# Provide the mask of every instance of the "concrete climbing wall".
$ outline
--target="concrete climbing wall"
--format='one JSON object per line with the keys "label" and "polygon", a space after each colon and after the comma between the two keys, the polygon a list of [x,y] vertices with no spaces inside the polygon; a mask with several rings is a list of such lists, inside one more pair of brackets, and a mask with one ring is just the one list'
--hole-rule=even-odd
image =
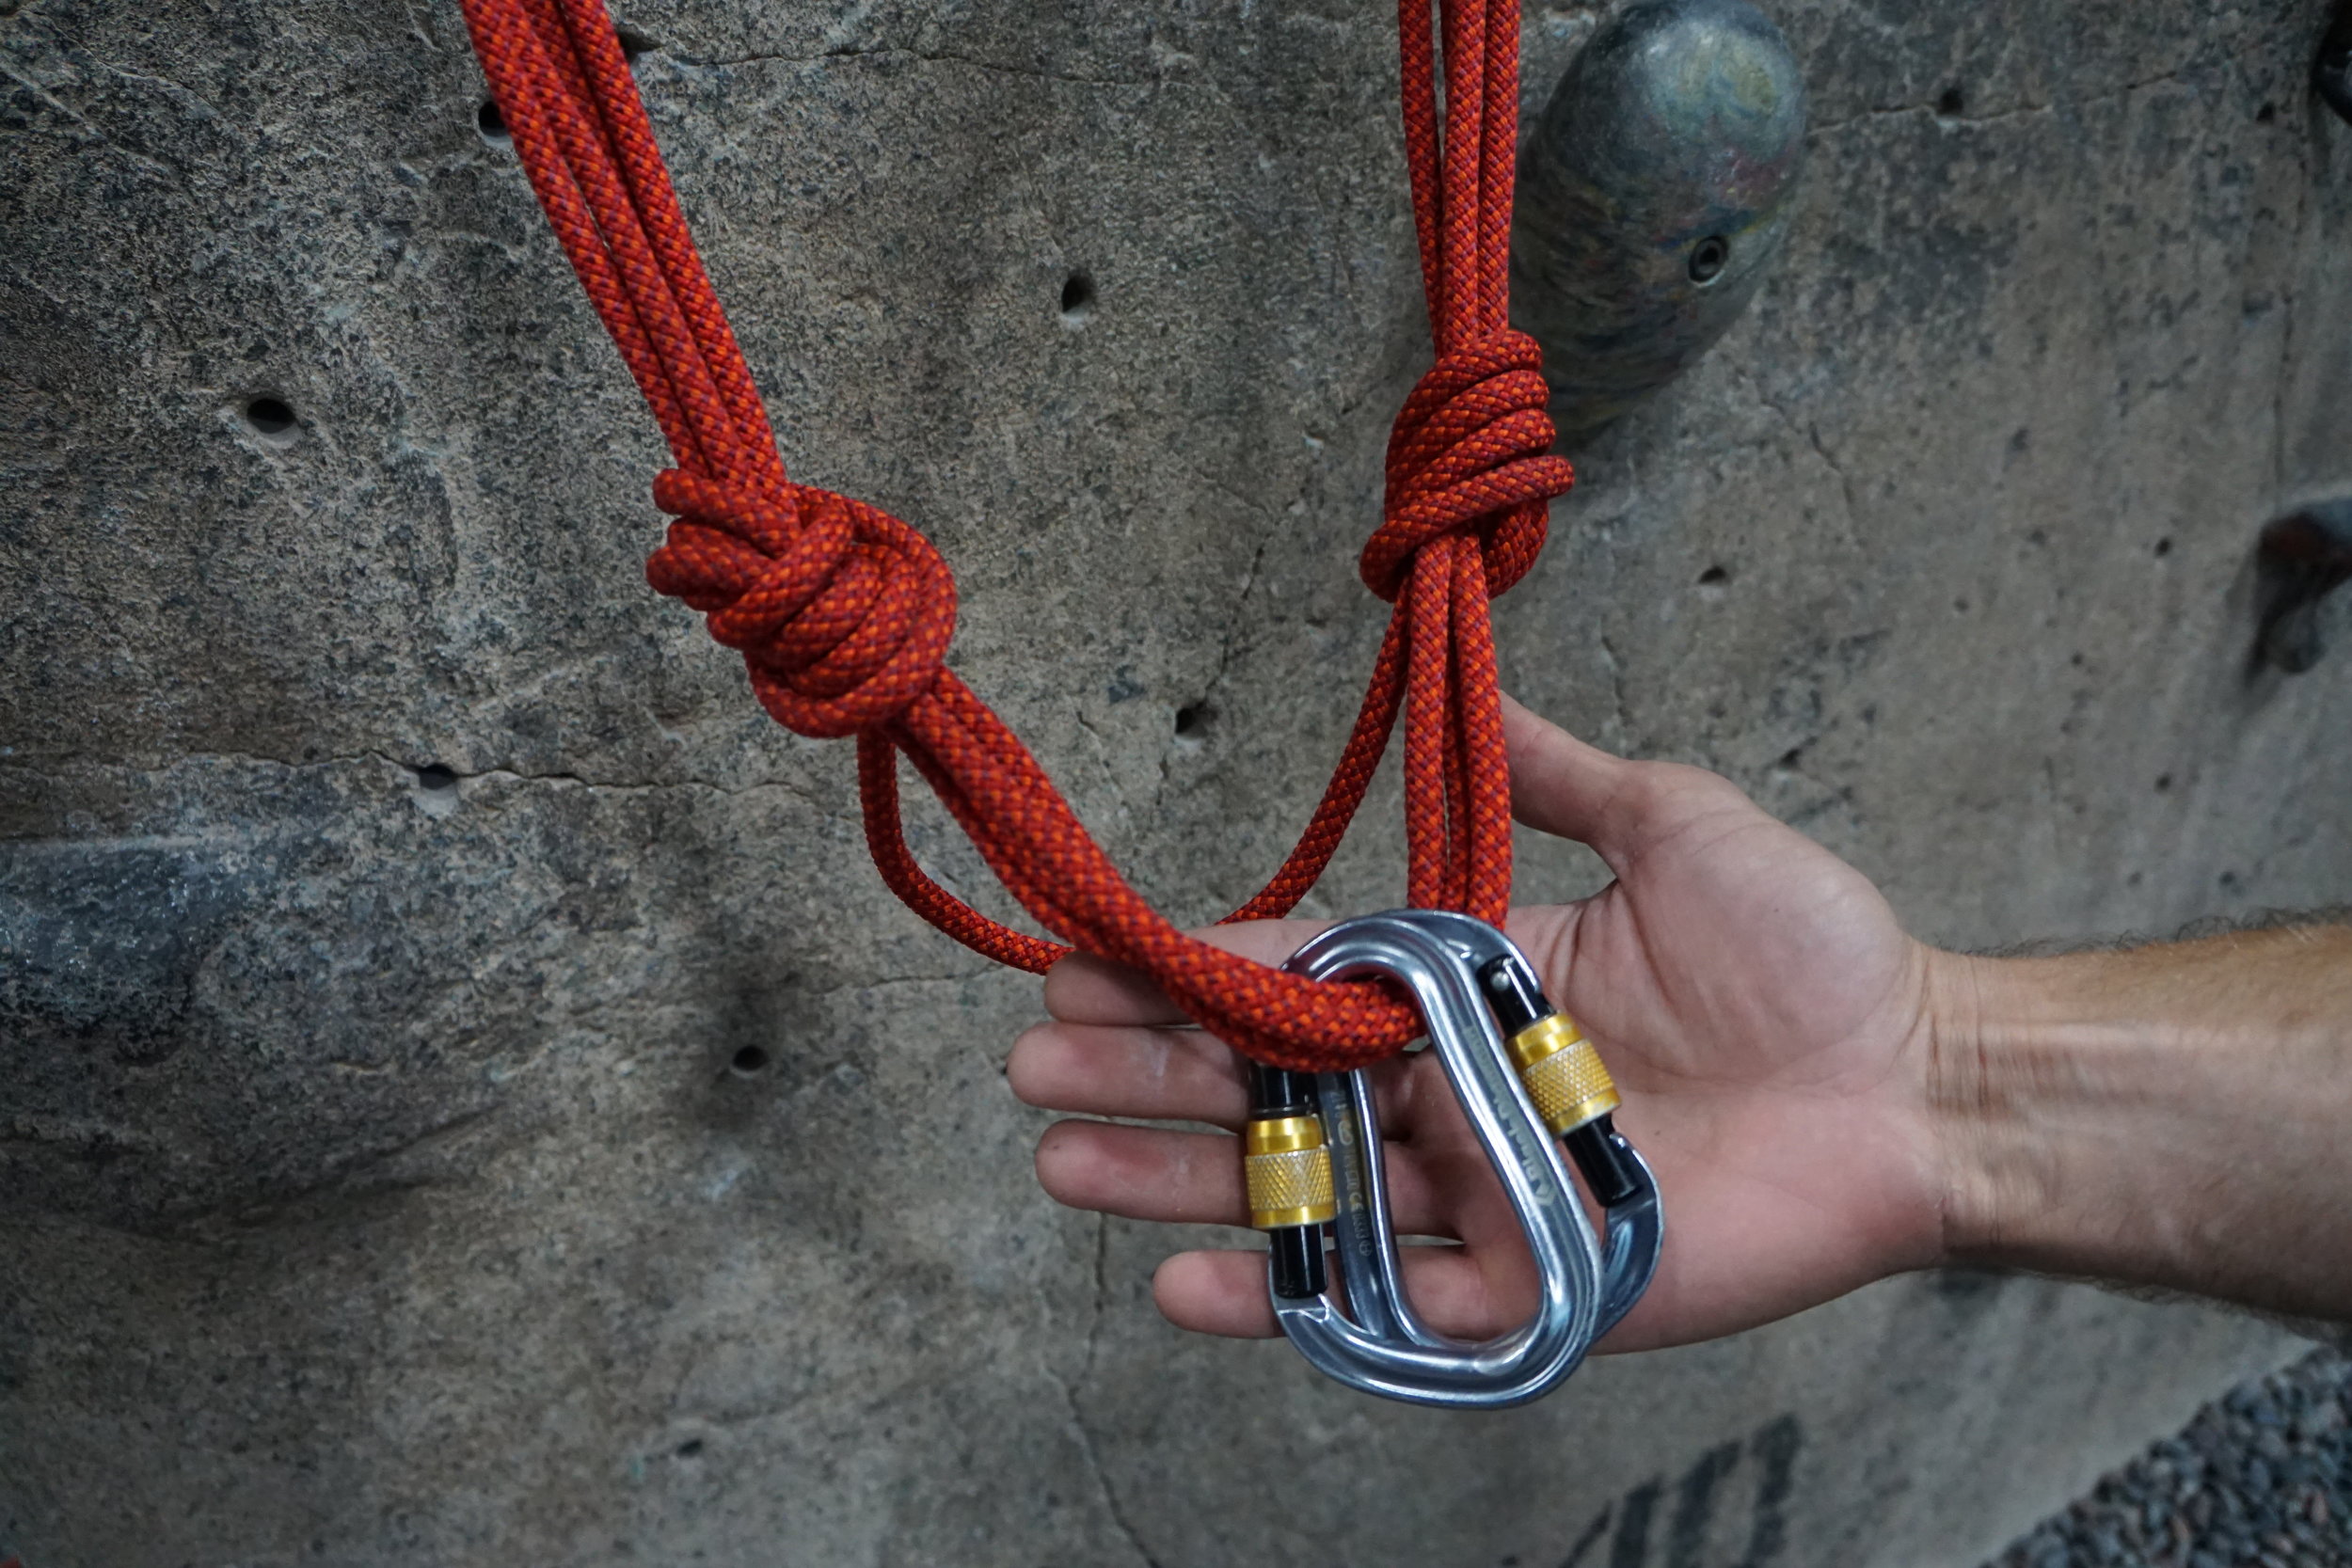
{"label": "concrete climbing wall", "polygon": [[[1182,1338],[1152,1314],[1145,1282],[1169,1234],[1057,1210],[1040,1196],[1000,1058],[1037,998],[900,911],[864,863],[847,752],[767,725],[733,661],[641,581],[659,444],[504,148],[477,123],[483,87],[448,0],[0,1],[0,1547],[37,1568],[397,1563],[1655,1565],[1965,1565],[2286,1342],[2257,1323],[2024,1278],[1911,1278],[1735,1341],[1597,1366],[1535,1409],[1475,1419],[1379,1405],[1318,1381],[1286,1348]],[[1544,564],[1499,610],[1512,687],[1601,744],[1714,766],[1878,878],[1921,934],[1979,946],[2144,931],[2351,892],[2352,648],[2294,679],[2249,670],[2253,531],[2288,498],[2352,481],[2352,135],[2306,99],[2319,0],[1770,0],[1806,66],[1817,123],[1789,255],[1751,315],[1688,380],[1590,450]],[[1380,624],[1351,566],[1374,518],[1384,426],[1426,355],[1394,127],[1391,12],[1350,0],[960,1],[630,0],[639,79],[798,472],[895,509],[938,539],[964,587],[955,666],[1016,723],[1147,892],[1190,917],[1217,913],[1277,861],[1338,748]],[[1401,895],[1392,791],[1319,900],[1336,914]],[[1533,98],[1593,21],[1571,7],[1528,17]],[[977,859],[927,811],[918,845],[955,886],[992,896]],[[1526,896],[1588,891],[1581,852],[1529,844]]]}

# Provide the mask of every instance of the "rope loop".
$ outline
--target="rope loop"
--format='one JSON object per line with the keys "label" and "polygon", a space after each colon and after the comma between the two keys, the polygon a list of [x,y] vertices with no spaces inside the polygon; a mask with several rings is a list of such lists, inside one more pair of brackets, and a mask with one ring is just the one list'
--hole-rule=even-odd
{"label": "rope loop", "polygon": [[1443,536],[1474,535],[1482,548],[1489,597],[1504,593],[1523,577],[1540,552],[1546,534],[1546,502],[1572,487],[1573,468],[1565,459],[1549,454],[1556,435],[1547,410],[1550,391],[1540,372],[1540,348],[1527,334],[1508,329],[1471,341],[1441,356],[1417,384],[1393,423],[1388,449],[1384,522],[1366,544],[1359,559],[1359,574],[1374,594],[1394,604],[1421,547]]}
{"label": "rope loop", "polygon": [[934,546],[916,531],[875,507],[817,487],[787,483],[778,490],[748,490],[673,468],[655,481],[655,503],[675,516],[666,544],[647,561],[646,578],[654,589],[704,612],[712,639],[742,653],[757,699],[777,721],[806,737],[832,738],[861,734],[894,721],[936,685],[955,626],[956,596],[952,577]]}
{"label": "rope loop", "polygon": [[[901,762],[914,768],[1029,917],[1074,947],[1148,971],[1188,1015],[1255,1058],[1296,1070],[1344,1070],[1393,1053],[1422,1027],[1407,1002],[1373,985],[1307,981],[1187,937],[1127,883],[1019,738],[942,663],[956,624],[956,593],[945,562],[917,531],[876,507],[789,480],[751,371],[703,264],[604,0],[462,0],[469,31],[533,193],[668,441],[676,467],[657,479],[654,499],[675,520],[645,569],[650,585],[706,615],[711,636],[742,655],[756,696],[774,720],[805,737],[856,737],[867,845],[887,884],[923,917],[977,953],[1041,973],[1071,949],[985,916],[925,873],[906,839],[898,795]],[[1503,0],[1399,0],[1402,110],[1414,221],[1438,363],[1414,389],[1391,430],[1384,521],[1362,552],[1362,578],[1393,609],[1355,726],[1314,815],[1283,865],[1234,918],[1279,918],[1312,887],[1345,834],[1396,728],[1403,729],[1409,898],[1501,922],[1510,904],[1508,773],[1487,600],[1523,577],[1545,538],[1545,503],[1574,478],[1552,443],[1535,343],[1508,327],[1508,255],[1518,87],[1519,8]]]}

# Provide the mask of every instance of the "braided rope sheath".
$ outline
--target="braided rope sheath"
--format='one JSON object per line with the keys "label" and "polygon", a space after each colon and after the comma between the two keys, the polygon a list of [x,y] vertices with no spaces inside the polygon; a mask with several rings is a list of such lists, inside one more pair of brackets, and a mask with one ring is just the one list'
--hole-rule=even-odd
{"label": "braided rope sheath", "polygon": [[[1255,1058],[1297,1070],[1343,1070],[1391,1053],[1420,1032],[1410,1006],[1375,986],[1312,982],[1223,952],[1179,931],[1128,886],[1016,736],[943,662],[955,627],[956,592],[948,567],[921,533],[874,506],[789,481],[755,383],[703,267],[602,0],[463,0],[475,48],[534,193],[669,443],[677,467],[656,479],[655,504],[675,519],[645,572],[652,587],[704,613],[713,639],[741,653],[757,700],[777,721],[807,736],[854,737],[868,846],[886,884],[927,921],[992,959],[1040,972],[1072,949],[992,921],[939,887],[917,864],[901,832],[898,761],[910,761],[1026,911],[1073,946],[1149,971],[1189,1015]],[[1507,251],[1517,129],[1518,13],[1512,0],[1399,0],[1405,130],[1415,218],[1437,357],[1398,415],[1389,446],[1385,517],[1361,554],[1364,582],[1394,609],[1356,724],[1320,804],[1288,860],[1229,921],[1284,915],[1313,886],[1345,832],[1403,713],[1410,901],[1502,921],[1511,894],[1508,783],[1487,601],[1524,576],[1543,545],[1547,504],[1574,480],[1552,444],[1536,345],[1507,326]]]}

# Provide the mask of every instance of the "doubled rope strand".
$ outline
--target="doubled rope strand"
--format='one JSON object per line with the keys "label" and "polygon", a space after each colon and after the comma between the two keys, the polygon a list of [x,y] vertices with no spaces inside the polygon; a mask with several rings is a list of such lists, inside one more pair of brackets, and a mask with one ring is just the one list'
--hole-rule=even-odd
{"label": "doubled rope strand", "polygon": [[[988,958],[1035,973],[1076,948],[1149,971],[1189,1015],[1256,1058],[1298,1069],[1345,1069],[1391,1053],[1419,1032],[1412,1009],[1377,986],[1315,983],[1228,954],[1180,931],[1130,888],[1018,738],[944,663],[957,617],[953,575],[928,539],[877,507],[789,480],[758,391],[694,244],[602,0],[463,0],[475,47],[534,194],[669,444],[676,466],[655,480],[655,504],[675,520],[645,568],[649,585],[703,613],[714,640],[741,653],[755,697],[778,722],[806,736],[856,737],[861,804],[870,853],[887,886],[924,919]],[[1359,562],[1364,582],[1393,608],[1362,705],[1323,799],[1281,868],[1230,920],[1285,915],[1315,883],[1347,831],[1402,716],[1410,899],[1501,921],[1511,895],[1508,786],[1487,601],[1523,578],[1542,547],[1547,502],[1572,483],[1572,469],[1554,455],[1536,345],[1507,326],[1507,249],[1517,118],[1518,13],[1496,0],[1400,1],[1404,128],[1416,228],[1437,358],[1400,411],[1390,441],[1384,516]],[[1014,899],[1058,942],[1015,930],[977,911],[925,873],[906,842],[900,800],[901,758],[923,779]]]}

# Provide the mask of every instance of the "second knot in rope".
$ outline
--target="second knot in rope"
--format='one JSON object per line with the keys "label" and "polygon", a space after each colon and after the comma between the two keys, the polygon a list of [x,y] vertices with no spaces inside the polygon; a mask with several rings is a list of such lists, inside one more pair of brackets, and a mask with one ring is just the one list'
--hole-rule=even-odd
{"label": "second knot in rope", "polygon": [[1572,487],[1574,471],[1567,460],[1549,454],[1556,434],[1546,411],[1550,392],[1540,372],[1540,347],[1526,334],[1508,330],[1444,354],[1416,386],[1394,422],[1388,449],[1384,520],[1359,558],[1360,577],[1384,601],[1394,602],[1418,549],[1437,538],[1458,532],[1475,533],[1482,548],[1490,594],[1500,594],[1515,584],[1534,563],[1546,536],[1546,502]]}
{"label": "second knot in rope", "polygon": [[778,721],[800,735],[826,738],[850,736],[891,721],[933,687],[952,635],[957,612],[953,578],[935,548],[914,529],[874,507],[813,486],[787,485],[782,494],[749,491],[680,470],[666,470],[656,479],[656,504],[675,516],[666,544],[647,561],[650,586],[704,612],[713,639],[742,653],[758,700]]}

